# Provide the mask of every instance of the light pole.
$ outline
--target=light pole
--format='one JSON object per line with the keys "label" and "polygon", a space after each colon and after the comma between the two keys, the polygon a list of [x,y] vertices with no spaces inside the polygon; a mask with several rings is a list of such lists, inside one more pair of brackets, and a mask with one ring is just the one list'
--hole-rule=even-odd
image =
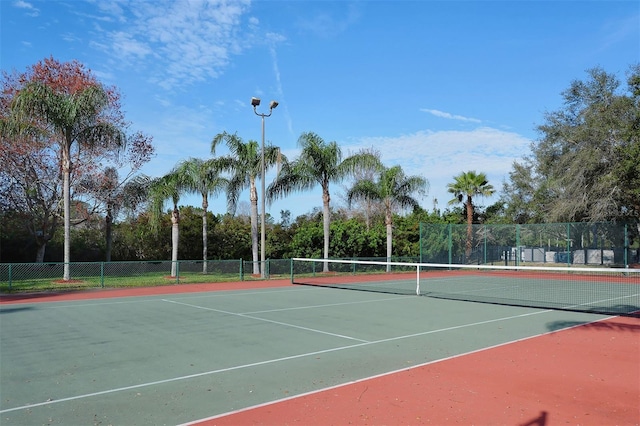
{"label": "light pole", "polygon": [[262,125],[261,156],[261,205],[262,209],[261,224],[261,278],[266,278],[265,270],[266,264],[266,244],[265,221],[266,212],[265,193],[265,117],[271,116],[273,110],[278,106],[278,102],[272,100],[269,105],[269,114],[258,113],[256,109],[260,104],[260,99],[252,96],[251,103],[255,114],[261,117]]}

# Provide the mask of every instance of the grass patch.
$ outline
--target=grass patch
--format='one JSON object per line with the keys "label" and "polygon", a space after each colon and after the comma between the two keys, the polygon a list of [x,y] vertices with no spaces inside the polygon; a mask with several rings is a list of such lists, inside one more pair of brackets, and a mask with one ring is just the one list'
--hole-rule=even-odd
{"label": "grass patch", "polygon": [[6,281],[0,282],[0,293],[7,293],[59,291],[104,288],[125,288],[146,287],[167,285],[224,282],[247,280],[257,280],[261,278],[248,275],[241,277],[239,273],[216,273],[204,274],[200,272],[190,272],[182,273],[177,277],[171,277],[165,272],[153,272],[133,275],[110,276],[98,277],[100,276],[75,277],[71,280],[65,281],[58,278],[33,278],[13,279],[10,284]]}

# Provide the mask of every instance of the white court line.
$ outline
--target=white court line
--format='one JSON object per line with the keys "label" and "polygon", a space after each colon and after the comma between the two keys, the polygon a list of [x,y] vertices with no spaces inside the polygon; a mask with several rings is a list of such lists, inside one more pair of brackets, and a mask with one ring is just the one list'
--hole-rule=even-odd
{"label": "white court line", "polygon": [[280,325],[312,332],[356,341],[364,343],[369,343],[369,341],[348,336],[305,327],[283,322],[256,317],[251,315],[226,311],[213,308],[203,307],[201,306],[163,299],[163,301],[176,304],[209,311],[247,318],[269,323]]}
{"label": "white court line", "polygon": [[345,302],[327,304],[313,305],[304,306],[298,307],[286,308],[282,308],[249,312],[245,312],[244,315],[251,314],[257,314],[264,313],[279,312],[299,310],[320,308],[329,307],[349,305],[369,303],[383,302],[393,300],[400,300],[409,298],[414,299],[417,297],[413,295],[411,296],[396,296],[388,298],[376,299],[359,301]]}
{"label": "white court line", "polygon": [[[364,342],[328,349],[262,361],[199,373],[123,387],[48,401],[36,403],[0,410],[0,414],[54,404],[125,391],[162,384],[190,379],[237,370],[260,366],[328,353],[334,352],[410,338],[417,337],[487,324],[551,312],[553,310],[543,310],[533,312],[494,319],[465,324],[417,333],[389,338],[374,341]],[[504,343],[502,345],[519,341],[524,339],[518,339],[513,341]],[[491,349],[492,347],[469,352],[472,353],[487,349]],[[551,332],[538,334],[538,336],[551,333]],[[449,359],[454,357],[440,359],[442,360]],[[396,370],[401,372],[406,369]],[[526,339],[537,336],[531,336]],[[454,356],[462,356],[463,354]],[[440,360],[430,361],[435,362]]]}

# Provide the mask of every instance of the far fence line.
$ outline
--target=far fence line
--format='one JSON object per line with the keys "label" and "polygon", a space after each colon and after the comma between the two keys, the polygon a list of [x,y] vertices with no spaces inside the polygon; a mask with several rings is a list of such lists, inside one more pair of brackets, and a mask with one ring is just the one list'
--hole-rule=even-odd
{"label": "far fence line", "polygon": [[[233,260],[209,260],[149,261],[76,262],[69,262],[71,280],[63,280],[64,262],[28,263],[0,263],[0,292],[53,291],[98,288],[118,288],[199,283],[227,282],[263,279],[259,271],[260,267],[254,268],[254,262],[241,259]],[[291,275],[291,259],[266,259],[265,264],[265,279],[289,279]],[[390,260],[416,262],[418,257],[406,258],[395,257]],[[361,258],[361,260],[388,260],[385,258]]]}
{"label": "far fence line", "polygon": [[424,263],[514,265],[539,264],[566,266],[607,266],[628,268],[630,265],[640,263],[640,237],[637,224],[614,223],[581,223],[507,224],[473,224],[470,228],[465,224],[420,224],[420,261]]}

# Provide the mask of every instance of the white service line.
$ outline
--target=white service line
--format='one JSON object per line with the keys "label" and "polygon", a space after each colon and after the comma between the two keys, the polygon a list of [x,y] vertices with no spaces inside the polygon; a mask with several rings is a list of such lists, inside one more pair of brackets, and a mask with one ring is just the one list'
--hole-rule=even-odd
{"label": "white service line", "polygon": [[229,315],[242,317],[270,323],[317,333],[356,341],[364,343],[369,343],[369,341],[352,337],[310,328],[268,319],[258,317],[241,313],[237,313],[211,308],[169,300],[167,299],[162,299],[163,301],[176,304],[204,310],[227,314]]}

